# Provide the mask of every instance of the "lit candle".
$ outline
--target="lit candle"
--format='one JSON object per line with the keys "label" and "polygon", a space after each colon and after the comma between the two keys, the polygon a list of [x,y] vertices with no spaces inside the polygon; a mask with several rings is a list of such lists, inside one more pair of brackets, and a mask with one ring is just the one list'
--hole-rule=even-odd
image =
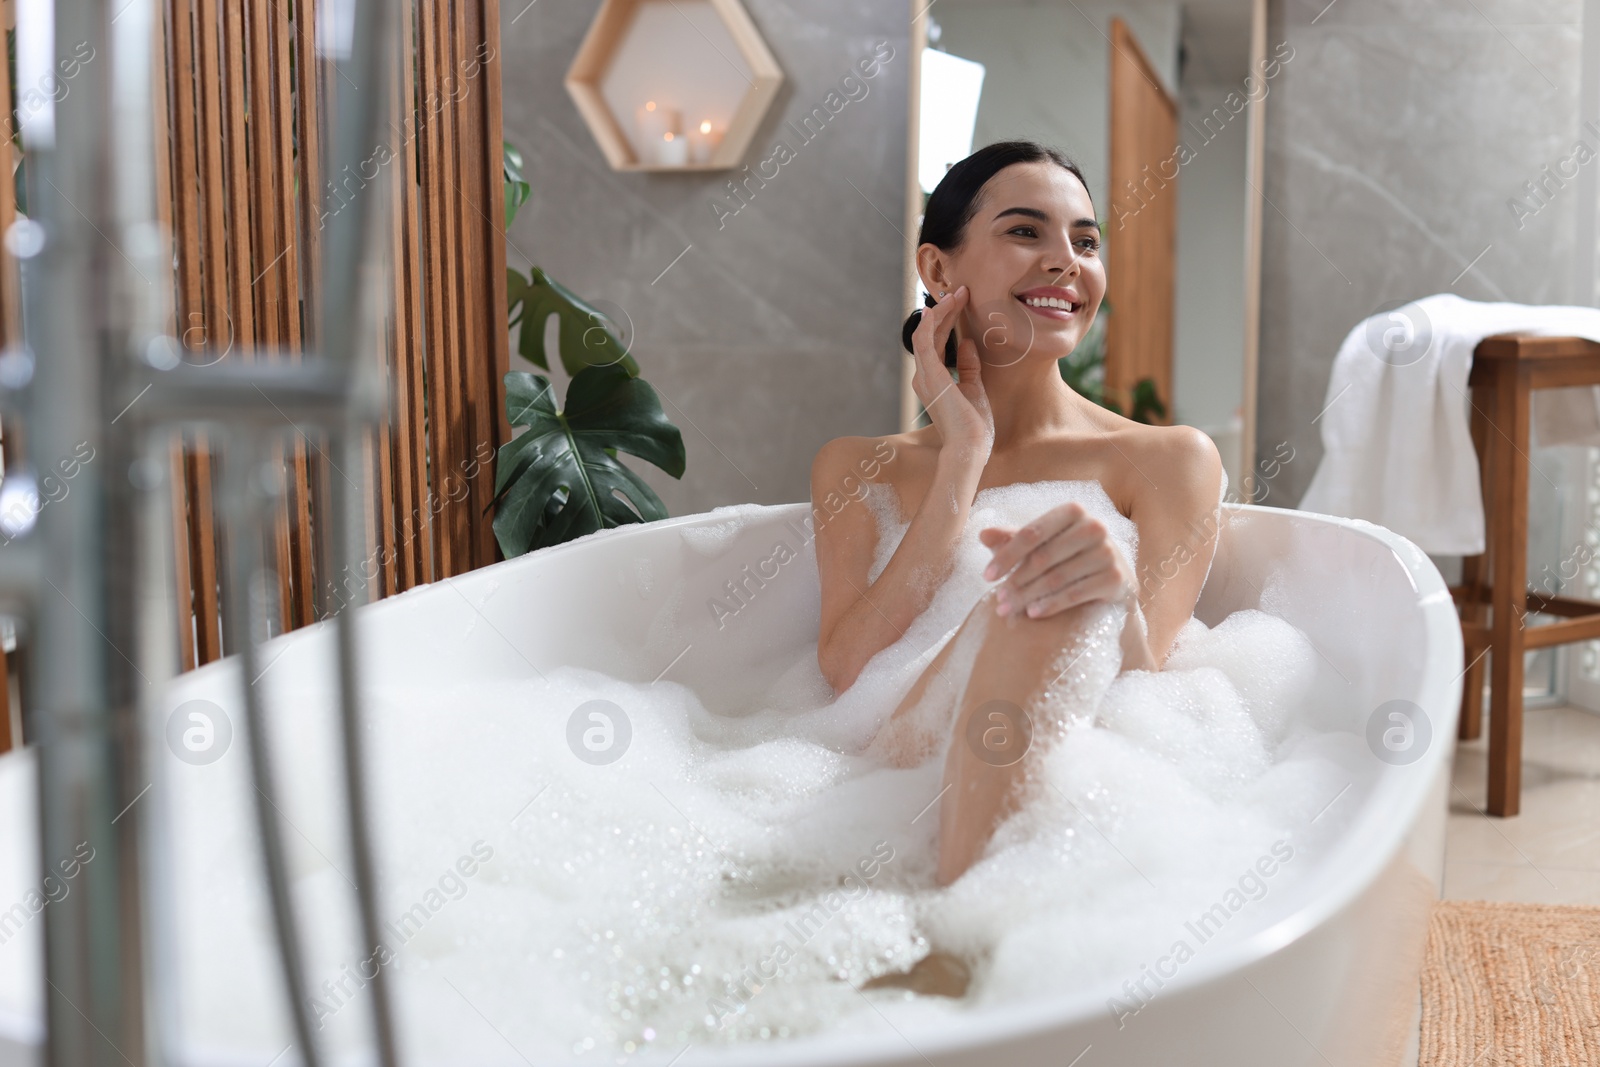
{"label": "lit candle", "polygon": [[636,121],[639,144],[646,147],[659,144],[667,133],[677,134],[679,127],[679,115],[677,111],[660,104],[654,100],[649,100],[636,113]]}
{"label": "lit candle", "polygon": [[701,121],[696,128],[691,129],[688,135],[692,153],[694,163],[708,163],[723,136],[720,130],[715,130],[711,121],[707,119]]}
{"label": "lit candle", "polygon": [[657,152],[659,163],[664,166],[682,166],[687,163],[689,146],[688,140],[669,131],[663,134],[662,140],[658,143]]}

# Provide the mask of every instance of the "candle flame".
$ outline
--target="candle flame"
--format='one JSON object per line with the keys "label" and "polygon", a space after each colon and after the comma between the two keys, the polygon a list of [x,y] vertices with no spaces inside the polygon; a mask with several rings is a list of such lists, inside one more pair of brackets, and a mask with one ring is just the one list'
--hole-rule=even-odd
{"label": "candle flame", "polygon": [[674,134],[670,131],[665,132],[663,136],[665,141],[670,141],[674,140]]}
{"label": "candle flame", "polygon": [[704,134],[709,133],[712,127],[710,120],[703,120],[700,125],[700,132]]}

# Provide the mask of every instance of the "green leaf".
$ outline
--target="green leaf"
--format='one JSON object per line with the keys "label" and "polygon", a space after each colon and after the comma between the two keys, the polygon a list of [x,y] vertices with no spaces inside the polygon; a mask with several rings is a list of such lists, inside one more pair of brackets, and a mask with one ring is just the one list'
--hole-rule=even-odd
{"label": "green leaf", "polygon": [[503,174],[505,209],[505,228],[508,232],[518,211],[531,195],[531,186],[524,178],[522,173],[523,159],[521,152],[507,140],[503,145]]}
{"label": "green leaf", "polygon": [[516,182],[507,182],[505,186],[505,229],[509,231],[516,215],[521,206],[526,202],[531,194],[531,187],[528,182],[518,181]]}
{"label": "green leaf", "polygon": [[1134,421],[1148,424],[1152,421],[1150,417],[1152,413],[1161,418],[1165,418],[1167,414],[1166,405],[1161,401],[1153,378],[1146,377],[1139,380],[1134,387],[1132,395],[1132,412],[1131,417]]}
{"label": "green leaf", "polygon": [[529,283],[519,272],[512,268],[507,268],[507,290],[508,326],[515,327],[521,319],[523,310],[522,306],[526,298]]}
{"label": "green leaf", "polygon": [[26,191],[26,158],[23,154],[20,145],[20,134],[15,141],[17,147],[15,151],[17,162],[14,174],[14,189],[15,209],[18,214],[26,216],[28,212],[28,207]]}
{"label": "green leaf", "polygon": [[625,369],[630,377],[637,377],[640,367],[624,346],[611,332],[605,315],[550,278],[537,266],[530,271],[529,283],[522,293],[518,353],[539,367],[549,369],[544,342],[545,324],[550,314],[558,317],[560,356],[564,367],[574,379],[584,367],[615,364]]}
{"label": "green leaf", "polygon": [[509,558],[607,528],[668,517],[665,506],[644,481],[614,457],[619,450],[649,461],[675,478],[681,478],[687,461],[680,430],[666,419],[654,389],[619,365],[580,368],[569,385],[564,412],[556,412],[550,380],[541,375],[515,371],[505,376],[507,417],[512,425],[528,427],[497,452],[495,533],[503,555]]}

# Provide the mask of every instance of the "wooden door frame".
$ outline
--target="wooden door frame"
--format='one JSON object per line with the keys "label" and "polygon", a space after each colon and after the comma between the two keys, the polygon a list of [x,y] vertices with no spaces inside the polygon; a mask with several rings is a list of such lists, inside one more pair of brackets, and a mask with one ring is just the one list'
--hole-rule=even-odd
{"label": "wooden door frame", "polygon": [[[903,278],[903,315],[909,315],[918,305],[919,277],[916,261],[923,197],[919,175],[921,54],[927,43],[927,13],[930,6],[925,0],[910,0],[911,20],[909,46],[907,153],[905,183],[904,229],[905,251]],[[897,342],[894,351],[902,366],[899,420],[901,433],[917,428],[920,403],[913,388],[914,362]]]}
{"label": "wooden door frame", "polygon": [[[1154,377],[1169,418],[1176,402],[1173,393],[1176,320],[1178,172],[1169,178],[1158,163],[1152,176],[1145,120],[1170,122],[1173,147],[1177,142],[1179,105],[1123,18],[1110,18],[1107,81],[1108,140],[1106,201],[1115,205],[1124,184],[1142,198],[1152,177],[1159,183],[1148,203],[1170,213],[1170,244],[1161,250],[1133,240],[1118,241],[1115,234],[1133,234],[1122,227],[1120,212],[1107,237],[1107,298],[1111,306],[1107,323],[1104,384],[1107,395],[1132,412],[1133,385],[1144,377]],[[1142,309],[1136,296],[1143,287],[1156,283],[1164,275],[1167,280],[1166,338],[1158,338],[1142,332],[1146,324],[1129,311],[1159,310],[1159,303]],[[1131,94],[1118,92],[1119,71],[1126,71],[1119,61],[1133,66],[1143,83]],[[1151,88],[1160,105],[1153,107],[1140,103],[1150,99],[1143,86]],[[1149,343],[1127,347],[1131,330],[1142,331],[1136,340]],[[1131,362],[1134,355],[1155,360],[1157,366]],[[1130,151],[1137,168],[1131,175],[1126,169]],[[1165,346],[1164,362],[1149,350]],[[1141,105],[1135,114],[1127,114],[1128,106]],[[1160,118],[1151,117],[1157,109],[1164,111]]]}
{"label": "wooden door frame", "polygon": [[[1258,373],[1260,341],[1263,214],[1264,210],[1264,147],[1266,94],[1264,93],[1247,107],[1244,274],[1243,283],[1244,338],[1241,407],[1240,464],[1243,484],[1236,492],[1246,501],[1254,500],[1256,457]],[[1267,0],[1252,0],[1250,59],[1249,70],[1262,78],[1267,62]]]}

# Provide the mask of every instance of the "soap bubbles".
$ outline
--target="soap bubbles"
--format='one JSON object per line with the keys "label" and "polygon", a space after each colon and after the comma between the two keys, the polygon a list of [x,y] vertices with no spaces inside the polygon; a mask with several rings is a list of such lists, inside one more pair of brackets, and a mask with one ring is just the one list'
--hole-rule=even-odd
{"label": "soap bubbles", "polygon": [[1404,367],[1414,364],[1426,356],[1432,344],[1433,330],[1430,317],[1415,301],[1381,306],[1365,320],[1364,329],[1367,348],[1380,360],[1394,367]]}
{"label": "soap bubbles", "polygon": [[566,733],[567,746],[579,760],[594,766],[608,765],[620,759],[628,750],[632,737],[631,721],[621,707],[613,702],[603,699],[592,699],[578,706],[568,718]]}
{"label": "soap bubbles", "polygon": [[232,733],[231,720],[221,707],[209,700],[197,699],[182,703],[168,718],[165,734],[168,747],[177,758],[192,765],[200,766],[214,763],[224,755],[231,745]]}
{"label": "soap bubbles", "polygon": [[1369,717],[1366,729],[1366,737],[1370,749],[1379,760],[1390,765],[1403,766],[1417,761],[1428,749],[1432,738],[1431,724],[1426,714],[1420,706],[1408,700],[1394,699],[1379,705]]}

